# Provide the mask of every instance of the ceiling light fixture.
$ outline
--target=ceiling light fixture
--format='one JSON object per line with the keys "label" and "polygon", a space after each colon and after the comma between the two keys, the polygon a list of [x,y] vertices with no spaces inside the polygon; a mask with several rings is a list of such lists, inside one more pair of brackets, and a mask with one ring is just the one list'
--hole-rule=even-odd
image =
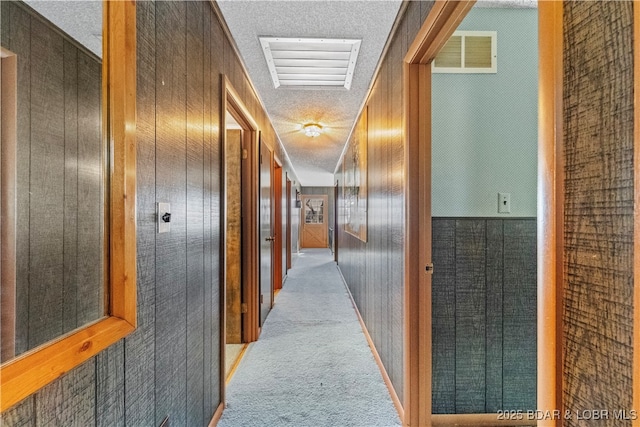
{"label": "ceiling light fixture", "polygon": [[322,128],[319,124],[312,123],[304,125],[303,129],[306,136],[311,137],[315,137],[319,136],[322,132]]}

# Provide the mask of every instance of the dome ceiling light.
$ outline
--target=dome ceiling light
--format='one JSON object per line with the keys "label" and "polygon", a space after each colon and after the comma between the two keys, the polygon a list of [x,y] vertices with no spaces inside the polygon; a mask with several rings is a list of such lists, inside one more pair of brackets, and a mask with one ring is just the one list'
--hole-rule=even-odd
{"label": "dome ceiling light", "polygon": [[303,130],[306,136],[311,137],[315,137],[319,136],[322,132],[322,128],[323,127],[318,124],[314,123],[312,123],[304,125]]}

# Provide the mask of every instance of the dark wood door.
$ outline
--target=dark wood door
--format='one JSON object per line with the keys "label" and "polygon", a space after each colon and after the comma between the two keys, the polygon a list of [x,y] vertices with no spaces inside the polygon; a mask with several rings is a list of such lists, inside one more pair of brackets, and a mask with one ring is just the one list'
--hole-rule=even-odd
{"label": "dark wood door", "polygon": [[260,251],[260,296],[259,300],[260,312],[260,325],[263,324],[271,308],[273,285],[272,279],[273,265],[273,249],[274,237],[272,221],[272,182],[273,154],[269,147],[261,140],[260,145]]}

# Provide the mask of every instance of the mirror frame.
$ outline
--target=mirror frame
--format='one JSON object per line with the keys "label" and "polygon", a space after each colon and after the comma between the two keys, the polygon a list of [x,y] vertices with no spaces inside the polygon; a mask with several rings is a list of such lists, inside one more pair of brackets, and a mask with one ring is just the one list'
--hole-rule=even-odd
{"label": "mirror frame", "polygon": [[102,118],[103,122],[103,138],[109,149],[108,229],[109,233],[107,298],[108,315],[102,319],[8,361],[0,367],[0,412],[3,412],[129,334],[136,328],[136,147],[135,139],[136,119],[136,8],[134,0],[104,0],[103,5]]}

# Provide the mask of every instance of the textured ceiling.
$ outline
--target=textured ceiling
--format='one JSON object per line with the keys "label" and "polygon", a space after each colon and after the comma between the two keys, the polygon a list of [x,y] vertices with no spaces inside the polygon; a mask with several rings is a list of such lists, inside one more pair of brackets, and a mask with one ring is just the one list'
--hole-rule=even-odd
{"label": "textured ceiling", "polygon": [[[239,50],[248,72],[264,104],[274,126],[292,162],[301,184],[305,186],[334,186],[333,174],[360,107],[363,102],[381,53],[397,14],[401,2],[396,0],[374,1],[262,1],[223,0],[218,3]],[[259,40],[261,36],[274,37],[337,38],[362,39],[360,50],[351,89],[308,89],[274,88]],[[321,124],[324,131],[322,135],[312,138],[305,136],[301,130],[303,125],[312,122]]]}
{"label": "textured ceiling", "polygon": [[[307,186],[332,186],[334,182],[333,173],[371,81],[382,50],[401,4],[400,0],[257,1],[249,0],[220,0],[218,4],[233,36],[251,78],[264,104],[302,185]],[[260,36],[273,37],[344,38],[362,40],[351,89],[295,89],[282,87],[275,90],[259,41]],[[29,5],[97,55],[101,57],[101,43],[102,11],[101,1],[73,0],[25,0]],[[478,0],[476,7],[536,7],[536,0]],[[311,122],[320,123],[325,133],[315,138],[306,137],[302,131],[303,125]]]}
{"label": "textured ceiling", "polygon": [[102,44],[101,36],[102,32],[102,1],[97,1],[77,0],[73,1],[65,0],[25,0],[26,3],[39,13],[52,22],[70,36],[101,58]]}

